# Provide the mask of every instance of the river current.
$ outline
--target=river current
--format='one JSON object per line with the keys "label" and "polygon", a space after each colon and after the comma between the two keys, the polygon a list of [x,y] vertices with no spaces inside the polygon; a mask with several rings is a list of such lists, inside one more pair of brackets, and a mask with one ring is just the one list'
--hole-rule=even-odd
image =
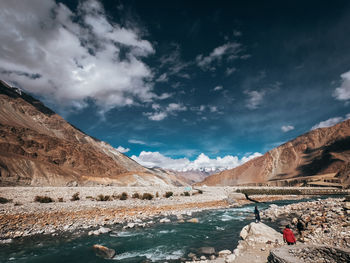
{"label": "river current", "polygon": [[[90,263],[106,262],[106,260],[96,257],[91,248],[93,244],[100,244],[115,249],[117,255],[109,262],[128,263],[151,262],[179,262],[181,257],[185,257],[190,252],[195,252],[201,247],[213,247],[218,251],[225,249],[233,250],[237,245],[241,229],[254,220],[253,214],[255,203],[240,207],[206,211],[195,213],[191,216],[199,219],[199,223],[178,223],[174,216],[171,223],[157,223],[149,227],[124,230],[120,225],[112,226],[112,232],[95,236],[89,236],[84,232],[67,233],[57,236],[37,236],[14,241],[8,244],[0,244],[0,262],[39,263],[75,263],[79,262]],[[268,208],[270,204],[284,205],[306,200],[285,200],[258,204],[260,210]],[[263,222],[278,230],[277,223]]]}

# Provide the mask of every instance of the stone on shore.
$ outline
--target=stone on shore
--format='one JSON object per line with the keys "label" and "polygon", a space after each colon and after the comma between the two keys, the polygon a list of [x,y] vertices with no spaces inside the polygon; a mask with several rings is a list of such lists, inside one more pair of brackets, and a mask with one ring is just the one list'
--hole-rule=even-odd
{"label": "stone on shore", "polygon": [[293,246],[285,246],[275,249],[271,250],[268,259],[268,263],[302,263],[315,262],[346,263],[350,262],[350,249],[332,247],[328,246],[318,245],[297,245]]}
{"label": "stone on shore", "polygon": [[106,259],[112,259],[115,255],[116,253],[114,249],[111,249],[101,245],[95,244],[92,248],[97,256]]}
{"label": "stone on shore", "polygon": [[192,223],[199,223],[199,222],[198,218],[193,218],[188,220],[187,221],[187,222]]}
{"label": "stone on shore", "polygon": [[271,243],[269,242],[283,244],[283,237],[282,235],[272,228],[260,222],[261,223],[256,223],[252,222],[252,223],[248,225],[243,228],[240,234],[241,238],[247,242],[248,244],[261,243]]}
{"label": "stone on shore", "polygon": [[199,254],[201,254],[210,255],[215,254],[215,248],[213,247],[202,247],[198,249]]}

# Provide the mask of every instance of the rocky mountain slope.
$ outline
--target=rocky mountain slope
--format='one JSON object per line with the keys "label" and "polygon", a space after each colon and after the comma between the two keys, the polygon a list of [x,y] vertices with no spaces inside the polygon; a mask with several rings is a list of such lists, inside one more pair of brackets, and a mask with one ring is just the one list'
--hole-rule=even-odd
{"label": "rocky mountain slope", "polygon": [[274,185],[300,185],[303,181],[301,177],[320,175],[331,173],[336,173],[335,179],[344,186],[350,186],[350,119],[331,127],[316,129],[300,136],[266,153],[262,156],[251,160],[240,166],[208,177],[200,184],[205,185],[230,185],[253,184],[257,185],[261,184]]}
{"label": "rocky mountain slope", "polygon": [[0,186],[15,185],[50,185],[54,186],[69,185],[86,185],[107,184],[124,186],[169,185],[180,185],[184,184],[181,180],[169,177],[165,174],[157,173],[145,168],[121,153],[108,144],[91,137],[74,127],[50,109],[44,106],[41,102],[26,94],[17,88],[13,88],[4,82],[0,81]]}

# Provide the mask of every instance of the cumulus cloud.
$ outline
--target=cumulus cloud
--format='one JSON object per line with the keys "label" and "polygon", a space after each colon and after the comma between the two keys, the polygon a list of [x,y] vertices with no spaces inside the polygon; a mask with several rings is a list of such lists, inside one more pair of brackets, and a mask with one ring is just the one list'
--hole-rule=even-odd
{"label": "cumulus cloud", "polygon": [[319,128],[321,128],[330,127],[349,118],[350,117],[348,113],[346,117],[347,118],[339,117],[334,117],[321,122],[313,126],[311,129],[312,130]]}
{"label": "cumulus cloud", "polygon": [[242,52],[242,45],[239,43],[233,42],[229,42],[221,46],[217,47],[207,56],[205,56],[201,54],[196,57],[196,60],[197,64],[201,69],[206,70],[211,70],[215,68],[211,65],[216,61],[220,61],[219,62],[225,57],[229,60],[231,60],[239,57],[239,55],[238,54]]}
{"label": "cumulus cloud", "polygon": [[281,129],[283,132],[287,132],[295,129],[295,127],[291,125],[285,125],[281,127]]}
{"label": "cumulus cloud", "polygon": [[246,101],[246,107],[249,109],[253,110],[258,108],[262,102],[266,92],[264,91],[259,91],[253,90],[251,91],[247,90],[243,92],[248,96],[248,99]]}
{"label": "cumulus cloud", "polygon": [[119,146],[115,149],[118,151],[122,153],[125,153],[130,151],[130,149],[129,148],[125,148],[121,146]]}
{"label": "cumulus cloud", "polygon": [[131,158],[142,165],[150,168],[153,167],[160,167],[166,169],[170,169],[179,171],[198,170],[203,170],[210,171],[230,169],[234,168],[248,161],[262,155],[259,153],[255,153],[240,159],[236,156],[228,155],[224,157],[217,157],[214,159],[209,158],[209,157],[202,153],[193,161],[191,161],[187,158],[183,158],[175,159],[165,156],[158,152],[149,152],[143,151],[137,156],[133,155]]}
{"label": "cumulus cloud", "polygon": [[158,104],[155,105],[155,104],[152,105],[152,109],[156,111],[152,112],[145,112],[144,115],[148,117],[151,120],[156,121],[160,121],[166,118],[170,115],[172,115],[176,116],[178,112],[187,110],[187,107],[182,104],[174,103],[170,103],[167,107],[163,107]]}
{"label": "cumulus cloud", "polygon": [[350,71],[346,72],[341,75],[342,81],[341,86],[335,89],[333,96],[338,100],[344,101],[348,101],[350,98]]}
{"label": "cumulus cloud", "polygon": [[164,98],[153,93],[153,74],[151,69],[141,60],[155,52],[153,46],[149,41],[142,39],[142,31],[137,28],[126,28],[109,20],[102,5],[96,0],[83,1],[79,4],[75,13],[66,6],[53,0],[42,1],[38,0],[27,1],[15,0],[2,0],[0,4],[0,22],[1,26],[0,35],[1,42],[0,49],[1,58],[0,65],[0,78],[13,83],[32,93],[51,97],[62,103],[74,104],[83,107],[87,105],[86,100],[91,99],[98,105],[106,110],[118,106],[132,105],[141,102],[147,102]]}

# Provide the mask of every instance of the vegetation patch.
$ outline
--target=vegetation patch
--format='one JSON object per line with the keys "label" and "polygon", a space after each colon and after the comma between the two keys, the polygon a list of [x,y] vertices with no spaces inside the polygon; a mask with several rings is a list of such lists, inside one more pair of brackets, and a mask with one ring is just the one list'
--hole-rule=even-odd
{"label": "vegetation patch", "polygon": [[299,190],[295,189],[251,189],[247,188],[249,189],[237,189],[236,192],[245,194],[249,196],[250,195],[300,195],[303,193]]}
{"label": "vegetation patch", "polygon": [[58,202],[64,202],[64,199],[61,197],[59,197],[58,200]]}
{"label": "vegetation patch", "polygon": [[111,201],[112,199],[109,195],[105,195],[101,194],[97,196],[96,200],[99,201]]}
{"label": "vegetation patch", "polygon": [[44,203],[50,203],[55,201],[50,197],[46,196],[45,196],[36,196],[34,200],[35,202]]}
{"label": "vegetation patch", "polygon": [[154,196],[152,194],[148,193],[144,193],[142,196],[142,200],[152,200]]}
{"label": "vegetation patch", "polygon": [[173,192],[166,192],[164,196],[164,197],[168,198],[172,196],[173,196]]}
{"label": "vegetation patch", "polygon": [[190,196],[190,193],[186,191],[182,194],[185,196]]}
{"label": "vegetation patch", "polygon": [[79,193],[78,191],[77,193],[73,194],[71,199],[69,200],[74,201],[80,200]]}
{"label": "vegetation patch", "polygon": [[8,203],[12,201],[11,199],[3,198],[5,197],[0,197],[0,204],[4,204]]}
{"label": "vegetation patch", "polygon": [[140,199],[140,194],[136,192],[136,194],[135,192],[132,196],[132,198],[136,199]]}
{"label": "vegetation patch", "polygon": [[120,200],[127,200],[128,198],[128,194],[125,192],[123,192],[119,197]]}

